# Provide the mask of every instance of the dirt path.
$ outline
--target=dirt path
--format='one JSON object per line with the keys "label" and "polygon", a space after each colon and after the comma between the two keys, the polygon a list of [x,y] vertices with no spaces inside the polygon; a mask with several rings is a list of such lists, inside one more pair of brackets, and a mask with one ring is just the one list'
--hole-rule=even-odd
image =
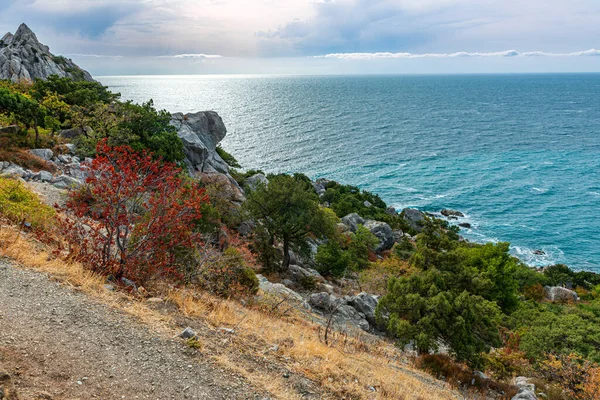
{"label": "dirt path", "polygon": [[181,399],[262,399],[267,397],[238,375],[225,371],[203,359],[178,339],[171,339],[142,325],[123,313],[93,301],[85,295],[50,280],[43,274],[13,267],[4,259],[0,259],[0,369],[11,374],[22,399]]}

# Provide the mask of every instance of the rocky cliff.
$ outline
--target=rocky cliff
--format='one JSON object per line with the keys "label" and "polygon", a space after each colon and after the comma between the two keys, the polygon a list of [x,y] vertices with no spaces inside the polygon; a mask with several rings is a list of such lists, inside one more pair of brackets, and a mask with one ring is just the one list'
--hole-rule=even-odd
{"label": "rocky cliff", "polygon": [[9,32],[0,40],[0,79],[8,79],[14,82],[21,80],[36,79],[36,78],[45,79],[52,75],[57,75],[61,77],[69,77],[75,80],[93,81],[92,76],[86,71],[77,66],[73,61],[61,56],[54,56],[49,50],[48,46],[41,44],[38,40],[34,32],[25,24],[21,24],[14,35]]}

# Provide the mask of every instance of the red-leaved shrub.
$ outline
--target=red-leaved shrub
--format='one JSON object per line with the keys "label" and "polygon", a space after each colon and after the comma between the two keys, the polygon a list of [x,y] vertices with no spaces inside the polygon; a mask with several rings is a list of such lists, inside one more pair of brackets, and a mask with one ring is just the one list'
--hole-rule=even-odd
{"label": "red-leaved shrub", "polygon": [[104,141],[97,145],[97,156],[89,166],[90,172],[84,187],[71,193],[63,214],[59,217],[61,233],[67,244],[71,258],[96,272],[114,275],[117,279],[124,277],[141,282],[155,275],[179,275],[177,268],[178,257],[184,257],[191,252],[200,237],[194,230],[194,222],[201,218],[201,207],[208,202],[208,197],[196,182],[187,181],[181,174],[181,170],[174,164],[154,159],[149,151],[136,152],[127,146],[110,147]]}

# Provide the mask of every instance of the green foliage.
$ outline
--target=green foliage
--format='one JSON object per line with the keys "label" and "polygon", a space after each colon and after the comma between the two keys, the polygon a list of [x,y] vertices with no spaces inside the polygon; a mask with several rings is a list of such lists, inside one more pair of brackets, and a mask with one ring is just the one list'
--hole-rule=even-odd
{"label": "green foliage", "polygon": [[547,284],[551,286],[565,286],[568,284],[572,284],[574,288],[583,288],[588,290],[600,284],[600,274],[587,271],[580,271],[576,272],[572,270],[564,264],[557,264],[544,268],[543,273],[547,280]]}
{"label": "green foliage", "polygon": [[0,178],[0,215],[14,223],[19,224],[24,221],[30,224],[34,228],[43,228],[49,226],[55,214],[54,209],[42,203],[38,196],[29,190],[22,182],[7,178]]}
{"label": "green foliage", "polygon": [[392,278],[388,285],[388,292],[380,301],[377,311],[380,318],[389,312],[388,329],[398,340],[401,347],[413,341],[418,351],[422,354],[438,348],[438,342],[448,345],[458,361],[464,361],[473,366],[481,365],[480,353],[489,351],[491,347],[496,347],[501,344],[498,329],[500,310],[496,304],[466,290],[461,290],[456,286],[451,274],[432,268],[419,274],[414,274],[408,277]]}
{"label": "green foliage", "polygon": [[395,244],[392,250],[399,258],[403,260],[407,260],[411,258],[415,251],[415,247],[412,242],[405,237],[403,237],[399,242]]}
{"label": "green foliage", "polygon": [[236,248],[230,247],[223,252],[222,257],[218,257],[210,261],[206,269],[202,272],[203,286],[210,291],[223,297],[234,297],[252,295],[258,291],[259,283],[258,279],[254,271],[246,265],[244,259],[240,253]]}
{"label": "green foliage", "polygon": [[97,103],[102,103],[107,104],[116,101],[121,94],[109,92],[108,88],[97,82],[77,81],[67,78],[53,75],[44,80],[39,79],[34,82],[32,89],[32,94],[35,99],[40,101],[45,97],[53,93],[61,97],[64,102],[72,106],[87,107]]}
{"label": "green foliage", "polygon": [[63,65],[67,64],[67,59],[63,56],[58,55],[60,56],[53,56],[52,59],[54,62],[55,63],[59,65]]}
{"label": "green foliage", "polygon": [[323,274],[328,274],[339,277],[343,276],[351,268],[352,260],[350,253],[347,250],[343,249],[339,242],[335,240],[329,240],[328,242],[319,246],[315,257],[316,265],[316,269]]}
{"label": "green foliage", "polygon": [[322,237],[334,235],[335,227],[328,215],[319,205],[317,196],[311,186],[301,179],[287,175],[270,176],[268,185],[260,184],[255,191],[249,193],[244,207],[249,216],[260,224],[264,229],[267,243],[274,243],[275,239],[283,243],[283,255],[282,268],[287,269],[290,261],[289,254],[290,246],[300,252],[307,250],[309,237]]}
{"label": "green foliage", "polygon": [[356,233],[351,233],[348,237],[344,236],[341,240],[330,239],[326,243],[319,246],[315,258],[317,270],[322,273],[338,277],[344,276],[349,271],[357,271],[366,268],[369,264],[369,255],[380,241],[367,229],[360,224]]}
{"label": "green foliage", "polygon": [[169,124],[171,115],[164,110],[158,111],[154,108],[152,100],[140,105],[129,102],[121,104],[120,111],[124,116],[123,120],[118,126],[118,130],[110,138],[110,145],[122,145],[126,144],[138,151],[145,149],[151,150],[156,156],[160,156],[167,161],[174,162],[183,160],[185,156],[183,152],[183,144],[177,135],[176,128]]}
{"label": "green foliage", "polygon": [[517,311],[512,314],[508,320],[508,326],[519,334],[520,338],[519,348],[530,358],[537,362],[543,360],[548,353],[568,355],[574,353],[593,361],[600,362],[600,302],[596,301],[589,304],[568,305],[528,301],[522,303]]}
{"label": "green foliage", "polygon": [[[367,191],[360,190],[358,187],[350,185],[343,185],[331,180],[326,186],[326,191],[321,197],[321,202],[326,203],[334,210],[337,216],[341,218],[351,213],[357,213],[362,217],[388,223],[393,229],[399,229],[412,234],[416,233],[398,214],[393,215],[386,212],[387,205],[378,195]],[[370,206],[364,204],[366,202],[370,203]]]}
{"label": "green foliage", "polygon": [[235,158],[234,156],[227,152],[219,145],[220,146],[217,146],[216,150],[219,156],[227,163],[229,167],[234,168],[241,168],[241,166]]}

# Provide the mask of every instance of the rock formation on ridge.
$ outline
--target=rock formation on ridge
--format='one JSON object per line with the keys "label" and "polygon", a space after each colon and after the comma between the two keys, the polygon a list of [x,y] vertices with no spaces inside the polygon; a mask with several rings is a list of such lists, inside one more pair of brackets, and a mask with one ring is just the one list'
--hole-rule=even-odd
{"label": "rock formation on ridge", "polygon": [[14,35],[11,33],[6,33],[0,41],[0,79],[7,79],[17,82],[21,80],[46,79],[51,75],[57,75],[61,77],[68,77],[76,80],[93,81],[92,76],[86,71],[82,69],[69,59],[61,56],[56,56],[49,52],[49,47],[40,43],[35,34],[27,25],[23,23],[19,27]]}

